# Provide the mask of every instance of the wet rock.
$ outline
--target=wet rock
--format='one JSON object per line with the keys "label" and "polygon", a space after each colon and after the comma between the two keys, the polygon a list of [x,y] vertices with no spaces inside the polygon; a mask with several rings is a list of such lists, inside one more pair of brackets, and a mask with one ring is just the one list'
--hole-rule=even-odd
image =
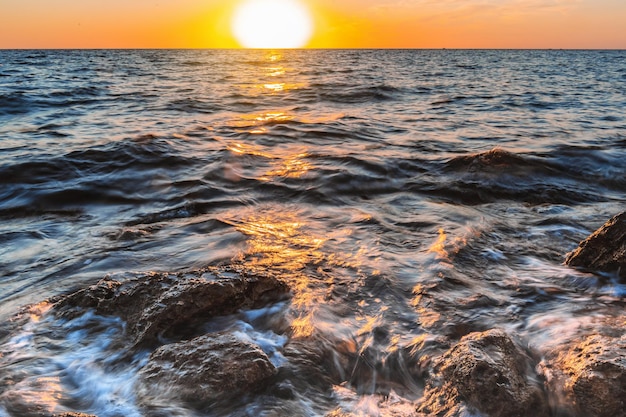
{"label": "wet rock", "polygon": [[434,377],[428,381],[423,397],[418,407],[419,412],[440,416],[456,416],[476,410],[490,417],[540,417],[549,415],[548,404],[540,385],[533,377],[532,368],[529,358],[511,339],[506,333],[500,330],[491,330],[481,333],[472,333],[464,337],[440,358],[434,368]]}
{"label": "wet rock", "polygon": [[221,333],[201,336],[187,341],[162,346],[152,353],[147,364],[140,370],[137,390],[139,398],[151,400],[165,395],[169,397],[192,403],[208,403],[218,400],[226,400],[235,396],[264,388],[263,383],[277,373],[276,369],[267,356],[258,346],[243,340],[230,333]]}
{"label": "wet rock", "polygon": [[194,325],[202,322],[213,316],[231,314],[242,308],[255,308],[276,300],[284,296],[288,291],[286,284],[270,276],[251,276],[238,272],[227,278],[220,277],[221,270],[215,268],[189,275],[158,273],[151,273],[122,282],[107,277],[91,287],[72,293],[54,305],[58,315],[67,318],[72,318],[84,313],[88,309],[93,309],[97,314],[118,316],[127,322],[127,329],[131,346],[141,346],[155,344],[160,337],[179,339],[193,336]]}
{"label": "wet rock", "polygon": [[577,249],[569,253],[566,257],[565,263],[570,266],[611,273],[617,272],[622,281],[626,281],[626,212],[622,212],[611,219],[587,238],[580,243]]}
{"label": "wet rock", "polygon": [[566,408],[574,408],[568,411],[578,416],[593,417],[626,417],[626,337],[623,333],[623,326],[619,334],[611,336],[597,334],[589,336],[584,340],[566,349],[555,349],[542,364],[549,388]]}
{"label": "wet rock", "polygon": [[78,412],[61,412],[55,413],[55,411],[64,408],[54,402],[51,398],[58,399],[51,396],[54,395],[61,398],[62,394],[43,391],[36,391],[32,392],[15,390],[0,395],[0,402],[5,410],[9,412],[11,416],[28,417],[39,417],[43,416],[58,417],[96,417],[95,415]]}
{"label": "wet rock", "polygon": [[279,369],[279,379],[286,381],[298,392],[316,392],[322,394],[331,390],[332,386],[344,377],[338,369],[334,368],[335,362],[335,358],[332,347],[326,340],[318,337],[311,337],[311,339],[301,339],[295,338],[291,339],[284,349],[282,353],[287,360]]}

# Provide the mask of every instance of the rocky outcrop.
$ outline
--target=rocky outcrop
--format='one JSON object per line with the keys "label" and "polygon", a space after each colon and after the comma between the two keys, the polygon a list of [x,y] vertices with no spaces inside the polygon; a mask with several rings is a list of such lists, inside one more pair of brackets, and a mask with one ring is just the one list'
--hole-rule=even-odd
{"label": "rocky outcrop", "polygon": [[214,268],[192,274],[180,274],[150,273],[124,282],[107,278],[90,287],[71,294],[56,303],[55,308],[58,316],[70,318],[83,314],[87,309],[93,309],[97,314],[118,316],[126,321],[130,346],[142,346],[155,344],[160,337],[170,337],[178,340],[193,335],[194,325],[202,322],[214,316],[231,314],[242,308],[254,308],[278,299],[285,295],[288,291],[286,284],[270,276],[251,276],[244,273],[236,273],[226,278],[219,275],[225,271]]}
{"label": "rocky outcrop", "polygon": [[587,337],[581,342],[574,344],[568,348],[559,347],[547,355],[541,366],[546,376],[548,386],[554,397],[558,398],[567,411],[581,417],[626,417],[626,335],[622,335],[624,323],[611,335],[606,335],[595,334]]}
{"label": "rocky outcrop", "polygon": [[622,281],[626,281],[626,212],[622,212],[608,221],[591,235],[580,243],[577,249],[567,255],[565,262],[568,265],[589,270],[611,273],[617,273]]}
{"label": "rocky outcrop", "polygon": [[439,416],[454,416],[475,410],[489,417],[540,417],[549,415],[547,399],[539,384],[534,377],[532,364],[529,358],[511,339],[506,333],[500,330],[490,330],[485,332],[468,334],[440,358],[434,367],[434,377],[427,381],[424,396],[418,405],[418,412]]}
{"label": "rocky outcrop", "polygon": [[243,393],[249,393],[263,387],[263,382],[276,374],[276,369],[267,356],[260,348],[229,333],[220,333],[201,336],[187,341],[165,345],[159,348],[152,353],[147,364],[139,371],[138,396],[144,399],[164,396],[164,392],[172,398],[188,402],[208,402],[219,400],[224,400]]}

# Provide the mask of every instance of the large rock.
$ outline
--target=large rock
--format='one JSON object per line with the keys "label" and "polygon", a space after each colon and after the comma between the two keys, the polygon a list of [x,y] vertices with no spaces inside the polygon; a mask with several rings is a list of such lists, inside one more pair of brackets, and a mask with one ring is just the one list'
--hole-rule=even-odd
{"label": "large rock", "polygon": [[69,318],[82,314],[88,309],[93,309],[97,314],[118,316],[127,322],[127,329],[131,347],[155,344],[159,338],[175,335],[174,340],[193,335],[194,324],[201,323],[214,316],[231,314],[242,308],[254,308],[278,299],[288,292],[286,284],[270,276],[249,276],[243,273],[230,274],[228,278],[220,277],[221,270],[209,269],[195,275],[152,273],[122,282],[107,277],[91,287],[73,293],[59,301],[55,306],[58,315]]}
{"label": "large rock", "polygon": [[142,400],[153,400],[164,395],[168,397],[188,402],[210,402],[218,400],[225,400],[234,396],[264,388],[264,382],[278,372],[265,353],[257,346],[229,333],[220,333],[201,336],[187,341],[165,345],[152,353],[147,364],[140,370],[137,393]]}
{"label": "large rock", "polygon": [[565,264],[572,266],[592,270],[613,273],[617,272],[621,280],[626,280],[626,212],[622,212],[608,221],[591,235],[580,243],[578,248],[566,256]]}
{"label": "large rock", "polygon": [[541,417],[549,415],[547,399],[539,384],[534,377],[530,359],[511,339],[506,333],[500,330],[490,330],[485,332],[469,334],[442,356],[434,368],[435,376],[428,382],[422,399],[418,407],[419,412],[440,416],[456,416],[476,410],[490,417]]}
{"label": "large rock", "polygon": [[626,337],[623,333],[623,327],[619,327],[618,332],[611,335],[603,335],[597,334],[589,336],[584,340],[565,349],[560,348],[551,353],[542,364],[549,388],[553,391],[555,398],[563,398],[566,408],[572,408],[571,412],[578,416],[591,417],[626,417]]}

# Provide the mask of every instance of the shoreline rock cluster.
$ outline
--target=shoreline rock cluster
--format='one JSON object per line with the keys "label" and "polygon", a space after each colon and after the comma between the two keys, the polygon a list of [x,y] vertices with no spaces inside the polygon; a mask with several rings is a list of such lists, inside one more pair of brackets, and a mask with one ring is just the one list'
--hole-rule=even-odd
{"label": "shoreline rock cluster", "polygon": [[[201,328],[210,318],[232,314],[242,309],[258,308],[287,298],[290,291],[286,284],[270,275],[264,276],[248,273],[245,268],[231,267],[209,267],[200,271],[177,274],[153,273],[123,281],[107,278],[90,287],[65,296],[55,302],[52,312],[61,318],[72,319],[90,310],[100,315],[121,317],[127,324],[125,345],[116,348],[127,349],[130,354],[147,349],[152,352],[140,371],[135,390],[139,400],[148,403],[172,400],[183,401],[201,409],[234,398],[263,392],[287,400],[294,397],[293,389],[331,393],[333,385],[351,382],[326,367],[325,363],[341,362],[342,358],[329,359],[330,351],[318,338],[290,340],[284,348],[285,366],[276,366],[259,346],[232,333],[221,331],[207,333]],[[427,416],[448,417],[479,414],[488,417],[626,417],[626,314],[601,321],[583,340],[563,342],[541,356],[502,329],[476,330],[437,346],[425,363],[420,363],[420,349],[399,351],[403,361],[413,361],[419,386],[424,388],[420,399],[406,400],[407,406],[389,408],[389,416]],[[609,221],[580,244],[579,248],[567,255],[565,263],[576,268],[616,274],[623,281],[626,270],[626,212]],[[326,415],[335,417],[354,415],[338,407]],[[89,415],[69,412],[56,417],[75,417]],[[314,388],[306,388],[308,374],[313,380]]]}

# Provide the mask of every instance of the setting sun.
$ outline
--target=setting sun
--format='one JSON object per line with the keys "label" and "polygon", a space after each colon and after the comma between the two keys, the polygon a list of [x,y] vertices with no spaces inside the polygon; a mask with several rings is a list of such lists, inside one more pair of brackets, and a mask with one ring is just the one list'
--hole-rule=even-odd
{"label": "setting sun", "polygon": [[233,34],[241,46],[249,48],[298,48],[306,46],[312,34],[313,28],[312,19],[308,10],[303,4],[295,0],[248,0],[243,2],[236,8],[231,25]]}

